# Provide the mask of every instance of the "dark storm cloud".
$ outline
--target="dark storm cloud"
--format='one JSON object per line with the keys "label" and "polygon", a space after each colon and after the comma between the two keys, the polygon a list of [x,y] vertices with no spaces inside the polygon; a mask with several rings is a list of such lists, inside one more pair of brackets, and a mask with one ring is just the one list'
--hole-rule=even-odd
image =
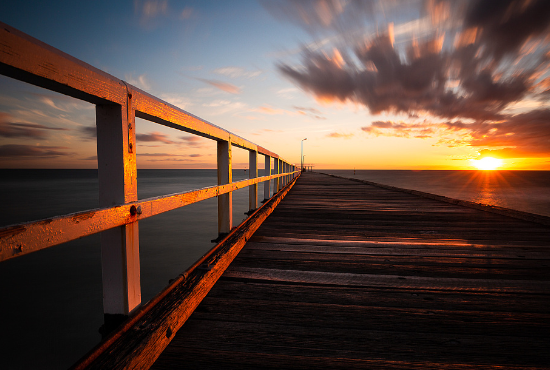
{"label": "dark storm cloud", "polygon": [[525,1],[452,1],[436,0],[420,2],[371,3],[360,12],[347,4],[335,1],[314,0],[304,2],[287,1],[278,4],[282,9],[270,11],[279,18],[287,16],[289,21],[312,31],[331,29],[341,33],[350,31],[343,20],[371,16],[373,11],[384,9],[384,19],[391,19],[388,9],[403,14],[401,9],[418,10],[431,20],[431,29],[420,38],[407,39],[401,30],[400,42],[396,43],[393,24],[388,20],[387,31],[372,36],[365,28],[363,38],[336,37],[337,42],[328,41],[333,50],[303,49],[301,65],[279,62],[278,69],[284,76],[321,101],[348,101],[365,105],[373,115],[383,112],[403,113],[412,118],[423,116],[442,118],[444,123],[407,124],[377,121],[361,130],[374,135],[389,135],[424,138],[462,133],[463,139],[442,137],[440,142],[452,146],[463,144],[481,147],[507,146],[506,153],[548,153],[547,109],[514,115],[505,109],[527,98],[546,102],[550,93],[550,79],[547,72],[550,65],[550,1],[541,0]]}
{"label": "dark storm cloud", "polygon": [[[482,120],[503,118],[500,112],[507,104],[522,99],[530,88],[529,80],[533,72],[525,72],[496,82],[490,70],[477,71],[480,62],[459,63],[464,59],[474,56],[462,49],[455,53],[441,52],[443,38],[433,38],[410,46],[407,51],[407,59],[401,58],[398,51],[393,46],[389,35],[380,35],[369,43],[355,49],[356,57],[364,64],[361,68],[346,64],[336,50],[334,57],[327,57],[326,53],[305,52],[302,68],[292,67],[283,63],[279,64],[279,70],[306,91],[323,100],[351,101],[358,102],[368,107],[372,114],[376,114],[384,111],[401,112],[412,114],[419,111],[426,111],[436,116],[448,118],[462,117]],[[460,89],[455,90],[447,88],[451,67],[458,68]]]}
{"label": "dark storm cloud", "polygon": [[496,1],[479,0],[471,1],[466,12],[464,23],[465,28],[475,27],[480,29],[479,43],[485,46],[485,53],[490,54],[498,60],[508,53],[516,53],[529,38],[543,35],[550,30],[550,2],[546,0],[519,1],[515,0],[502,0]]}
{"label": "dark storm cloud", "polygon": [[20,145],[11,144],[9,145],[4,145],[0,146],[0,157],[7,158],[17,159],[26,158],[47,158],[72,155],[70,153],[62,151],[61,150],[69,149],[65,147],[47,146],[42,146]]}
{"label": "dark storm cloud", "polygon": [[491,147],[509,147],[498,151],[503,156],[511,157],[515,156],[522,157],[550,156],[550,109],[542,109],[512,116],[503,122],[495,124],[473,133],[473,140],[470,142],[472,146]]}

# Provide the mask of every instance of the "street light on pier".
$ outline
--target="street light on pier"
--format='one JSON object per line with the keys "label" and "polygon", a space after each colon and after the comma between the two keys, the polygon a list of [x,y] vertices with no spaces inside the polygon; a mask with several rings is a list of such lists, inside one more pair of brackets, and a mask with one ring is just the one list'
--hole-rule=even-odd
{"label": "street light on pier", "polygon": [[304,169],[304,163],[303,146],[303,142],[308,139],[306,138],[305,138],[301,140],[301,169],[302,173]]}

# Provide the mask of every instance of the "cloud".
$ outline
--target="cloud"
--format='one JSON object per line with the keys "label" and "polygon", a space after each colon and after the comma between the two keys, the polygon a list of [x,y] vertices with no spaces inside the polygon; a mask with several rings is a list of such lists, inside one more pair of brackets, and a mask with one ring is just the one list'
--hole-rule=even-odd
{"label": "cloud", "polygon": [[550,156],[550,109],[541,109],[511,116],[499,122],[491,122],[481,121],[467,122],[459,120],[435,122],[427,121],[416,123],[412,123],[385,121],[373,121],[370,126],[361,127],[361,130],[369,135],[426,139],[430,138],[437,139],[436,145],[444,145],[449,147],[466,146],[475,148],[485,155],[489,153],[494,156],[510,158],[543,157]]}
{"label": "cloud", "polygon": [[137,156],[147,158],[147,162],[155,162],[174,161],[191,162],[198,158],[204,157],[204,155],[195,153],[191,154],[184,154],[162,153],[137,153]]}
{"label": "cloud", "polygon": [[293,115],[296,113],[286,110],[282,109],[274,108],[268,105],[266,105],[259,107],[256,111],[264,114],[273,115],[279,115],[284,114]]}
{"label": "cloud", "polygon": [[277,96],[278,96],[285,99],[295,99],[295,95],[298,91],[299,93],[299,89],[292,87],[293,88],[289,88],[281,89],[276,92]]}
{"label": "cloud", "polygon": [[508,157],[525,157],[550,156],[550,109],[541,109],[511,116],[505,121],[489,125],[476,123],[471,131],[472,139],[469,141],[471,146],[490,148],[499,147],[498,152],[500,155]]}
{"label": "cloud", "polygon": [[240,92],[240,88],[239,88],[234,85],[216,80],[211,80],[207,79],[197,78],[197,80],[201,81],[217,88],[225,92],[233,94],[239,94]]}
{"label": "cloud", "polygon": [[161,94],[160,97],[165,101],[179,108],[184,110],[189,108],[189,107],[193,105],[192,101],[186,96],[179,95],[175,94]]}
{"label": "cloud", "polygon": [[45,139],[48,135],[47,131],[66,131],[67,129],[63,128],[51,127],[43,125],[18,122],[10,122],[12,119],[11,115],[0,111],[0,137],[9,138],[22,138],[41,139]]}
{"label": "cloud", "polygon": [[[447,143],[449,147],[452,141],[453,146],[457,146],[455,142],[450,140],[454,140],[459,137],[458,129],[453,129],[449,127],[447,122],[440,123],[438,122],[434,123],[430,122],[412,123],[385,121],[373,121],[370,126],[366,126],[361,128],[362,131],[374,136],[383,136],[396,137],[413,138],[426,139],[436,137],[441,137],[443,141],[440,143],[443,144]],[[461,145],[467,145],[467,141],[463,141]],[[448,136],[454,136],[451,138]]]}
{"label": "cloud", "polygon": [[133,85],[143,90],[149,90],[151,87],[151,85],[147,79],[145,74],[140,75],[135,78],[131,75],[133,74],[127,73],[129,74],[125,74],[125,80],[132,85]]}
{"label": "cloud", "polygon": [[470,1],[464,20],[464,29],[479,29],[480,33],[477,42],[485,47],[483,53],[499,60],[506,54],[516,54],[528,39],[547,34],[550,29],[550,3],[546,1],[518,1],[514,0],[488,1]]}
{"label": "cloud", "polygon": [[248,71],[242,68],[238,67],[225,67],[221,68],[218,68],[213,71],[214,73],[226,76],[232,78],[238,78],[242,77],[247,78],[253,78],[257,77],[262,74],[262,71],[258,70],[254,71]]}
{"label": "cloud", "polygon": [[188,19],[192,17],[194,13],[195,13],[193,9],[189,7],[185,7],[180,13],[180,19]]}
{"label": "cloud", "polygon": [[210,140],[197,136],[182,136],[180,137],[179,137],[186,145],[190,147],[197,148],[205,146],[209,141]]}
{"label": "cloud", "polygon": [[293,106],[293,108],[297,110],[299,112],[307,112],[318,115],[322,114],[319,110],[315,108],[307,107]]}
{"label": "cloud", "polygon": [[227,100],[216,100],[209,103],[202,104],[206,107],[214,108],[211,113],[212,114],[220,115],[239,110],[249,110],[247,104],[238,101],[234,102]]}
{"label": "cloud", "polygon": [[[477,119],[501,119],[500,113],[508,104],[522,99],[529,90],[529,79],[535,71],[530,71],[496,79],[494,72],[486,69],[476,72],[481,61],[473,62],[472,50],[460,50],[452,54],[441,52],[443,41],[441,37],[433,38],[411,45],[407,50],[408,59],[403,59],[393,45],[389,36],[385,34],[355,49],[355,55],[362,63],[364,67],[359,67],[354,64],[348,64],[338,49],[334,49],[332,54],[307,52],[304,56],[304,65],[300,68],[295,68],[283,63],[277,65],[282,74],[296,83],[303,89],[322,101],[350,101],[367,106],[372,114],[384,112],[400,112],[412,114],[423,110],[435,116],[449,118],[461,117]],[[447,89],[448,77],[453,71],[461,76],[460,89]]]}
{"label": "cloud", "polygon": [[96,154],[95,156],[91,156],[86,158],[81,159],[83,160],[88,161],[97,161],[98,158]]}
{"label": "cloud", "polygon": [[23,145],[11,144],[0,146],[0,157],[5,158],[19,159],[32,158],[49,158],[72,155],[74,153],[69,153],[60,150],[70,149],[66,147],[48,146],[39,146]]}
{"label": "cloud", "polygon": [[332,133],[327,134],[326,137],[333,138],[340,138],[349,139],[353,137],[355,135],[353,134],[344,134],[336,132],[332,132]]}
{"label": "cloud", "polygon": [[174,141],[170,140],[167,135],[164,134],[159,132],[150,132],[152,133],[144,134],[136,134],[136,140],[142,142],[161,142],[167,144],[174,144]]}
{"label": "cloud", "polygon": [[97,131],[96,126],[84,126],[80,128],[79,129],[80,133],[83,135],[86,140],[95,140],[97,137]]}
{"label": "cloud", "polygon": [[[438,145],[457,146],[469,145],[476,148],[498,150],[504,155],[548,155],[546,104],[550,95],[550,1],[461,1],[429,0],[421,2],[347,2],[316,0],[296,2],[289,0],[271,4],[265,1],[264,6],[278,19],[300,26],[316,37],[319,47],[302,47],[301,61],[279,61],[276,66],[281,74],[320,102],[350,102],[364,106],[374,115],[382,113],[403,114],[414,120],[424,117],[427,121],[416,123],[386,121],[375,121],[361,129],[365,132],[374,135],[438,139]],[[387,22],[385,27],[372,19],[383,19]]]}
{"label": "cloud", "polygon": [[370,0],[360,1],[318,0],[303,0],[299,1],[287,0],[276,2],[265,0],[261,3],[274,17],[282,21],[297,25],[312,33],[319,32],[329,29],[335,29],[340,31],[347,30],[352,30],[364,25],[366,19],[371,19],[375,11],[377,1]]}

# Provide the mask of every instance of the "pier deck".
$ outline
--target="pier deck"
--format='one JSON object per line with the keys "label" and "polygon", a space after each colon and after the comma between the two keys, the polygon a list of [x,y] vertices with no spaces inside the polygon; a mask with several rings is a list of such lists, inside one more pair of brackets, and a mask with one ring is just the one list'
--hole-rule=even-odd
{"label": "pier deck", "polygon": [[507,368],[550,368],[550,227],[351,181],[314,173],[306,173],[253,236],[154,364],[153,369],[193,368],[208,369],[278,368],[291,369],[328,368],[460,369]]}

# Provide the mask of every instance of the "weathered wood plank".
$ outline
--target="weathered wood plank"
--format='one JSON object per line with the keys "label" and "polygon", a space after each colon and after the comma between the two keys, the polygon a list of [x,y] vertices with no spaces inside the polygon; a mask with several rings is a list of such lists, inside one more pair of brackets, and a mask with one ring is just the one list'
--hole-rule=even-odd
{"label": "weathered wood plank", "polygon": [[463,206],[357,182],[306,173],[270,217],[258,230],[154,365],[153,370],[180,367],[211,368],[280,368],[297,369],[314,368],[447,369],[497,368],[510,369],[546,369],[550,359],[546,346],[550,339],[550,230],[545,226]]}

